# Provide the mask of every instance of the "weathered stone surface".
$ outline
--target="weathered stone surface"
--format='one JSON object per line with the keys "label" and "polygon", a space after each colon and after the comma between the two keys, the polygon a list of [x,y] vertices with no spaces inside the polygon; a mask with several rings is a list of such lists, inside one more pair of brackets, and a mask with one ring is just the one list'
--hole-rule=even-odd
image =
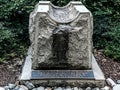
{"label": "weathered stone surface", "polygon": [[[30,81],[34,84],[39,84],[45,86],[43,85],[48,85],[54,87],[52,86],[57,86],[62,84],[63,86],[66,85],[70,85],[74,86],[75,85],[80,87],[84,87],[84,83],[85,85],[86,83],[91,86],[92,83],[93,88],[95,86],[100,87],[104,87],[105,83],[105,79],[103,73],[102,74],[101,70],[98,65],[93,55],[92,60],[92,66],[94,77],[96,79],[89,80],[91,79],[82,79],[80,78],[76,80],[72,79],[67,79],[66,77],[62,79],[53,78],[55,79],[52,78],[50,79],[51,78],[47,79],[41,79],[43,80],[39,79],[35,79],[37,80],[31,78],[31,76],[29,79],[27,78],[28,79],[23,78],[19,79],[22,80],[24,83],[24,80],[30,80],[32,80]],[[29,69],[31,66],[31,64],[29,65],[28,64],[26,61],[25,64],[26,62],[25,66],[24,66],[25,68],[27,64],[27,66],[30,66],[30,67],[27,67],[26,70],[30,70]],[[48,70],[44,70],[42,71],[46,71]],[[27,76],[29,74],[26,75],[24,76]],[[30,61],[32,60],[27,60]],[[31,75],[32,75],[32,73],[30,74]],[[54,73],[53,74],[54,76]]]}
{"label": "weathered stone surface", "polygon": [[101,90],[97,87],[95,88],[91,89],[93,90]]}
{"label": "weathered stone surface", "polygon": [[60,87],[56,88],[53,90],[64,90]]}
{"label": "weathered stone surface", "polygon": [[107,78],[106,80],[107,84],[113,87],[117,84],[110,78]]}
{"label": "weathered stone surface", "polygon": [[6,90],[2,87],[0,87],[0,90]]}
{"label": "weathered stone surface", "polygon": [[117,80],[117,83],[120,84],[120,80]]}
{"label": "weathered stone surface", "polygon": [[19,86],[21,87],[17,90],[28,90],[28,88],[26,86],[22,85]]}
{"label": "weathered stone surface", "polygon": [[41,86],[36,89],[38,90],[45,90],[45,88]]}
{"label": "weathered stone surface", "polygon": [[103,88],[100,89],[102,90],[110,90],[110,87],[106,86]]}
{"label": "weathered stone surface", "polygon": [[78,87],[74,87],[73,90],[79,90]]}
{"label": "weathered stone surface", "polygon": [[12,90],[19,90],[20,88],[19,84],[18,86],[17,86]]}
{"label": "weathered stone surface", "polygon": [[6,90],[10,90],[9,86],[4,86],[4,89]]}
{"label": "weathered stone surface", "polygon": [[48,87],[44,90],[52,90],[52,88],[50,87]]}
{"label": "weathered stone surface", "polygon": [[84,90],[91,90],[91,87],[88,87]]}
{"label": "weathered stone surface", "polygon": [[68,88],[67,86],[65,90],[72,90],[72,89],[69,85]]}
{"label": "weathered stone surface", "polygon": [[9,88],[12,89],[16,87],[16,85],[14,84],[8,84]]}
{"label": "weathered stone surface", "polygon": [[25,84],[26,85],[28,89],[33,89],[35,87],[32,83],[27,81]]}
{"label": "weathered stone surface", "polygon": [[117,84],[117,85],[113,87],[113,90],[120,90],[120,84]]}
{"label": "weathered stone surface", "polygon": [[37,90],[37,88],[33,88],[32,90]]}
{"label": "weathered stone surface", "polygon": [[73,2],[69,3],[66,7],[61,8],[53,6],[50,2],[46,2],[46,3],[41,1],[39,4],[37,4],[34,10],[31,14],[30,16],[29,27],[30,38],[31,42],[32,54],[32,59],[33,63],[32,68],[35,69],[87,69],[91,68],[92,50],[91,52],[92,46],[92,16],[90,12],[79,2]]}
{"label": "weathered stone surface", "polygon": [[79,88],[79,90],[84,90],[81,88]]}
{"label": "weathered stone surface", "polygon": [[[48,86],[48,85],[34,84],[30,82],[26,81],[24,82],[22,82],[21,85],[17,85],[17,86],[11,89],[10,88],[9,86],[0,87],[0,90],[101,90],[100,88],[96,87],[93,88],[92,86],[90,87],[88,87],[85,85],[86,86],[81,88],[80,86],[76,86],[76,84],[73,85],[75,86],[71,85],[65,85],[63,82],[64,85],[63,86],[59,85],[55,86],[57,85],[49,87]],[[29,86],[31,86],[31,85],[36,87],[32,87],[32,89],[28,89],[28,84],[29,82]],[[119,88],[114,88],[115,90],[119,90]],[[107,89],[102,89],[102,90],[106,90]],[[16,84],[15,82],[14,86]],[[115,85],[118,87],[117,85],[119,84]],[[27,86],[26,84],[27,82]],[[24,84],[24,85],[23,86],[23,84]],[[87,88],[86,89],[86,87],[87,87]],[[105,86],[105,88],[106,88],[106,87]],[[108,87],[107,86],[107,88],[108,88]],[[30,88],[30,87],[29,87],[29,88]]]}

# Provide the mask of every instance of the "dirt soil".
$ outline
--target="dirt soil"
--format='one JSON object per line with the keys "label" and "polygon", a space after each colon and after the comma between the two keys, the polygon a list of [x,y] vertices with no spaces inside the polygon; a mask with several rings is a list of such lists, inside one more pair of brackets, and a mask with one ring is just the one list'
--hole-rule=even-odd
{"label": "dirt soil", "polygon": [[14,83],[18,80],[21,70],[21,69],[23,65],[23,59],[17,58],[10,60],[2,64],[0,64],[0,86],[4,86],[9,84],[7,83]]}
{"label": "dirt soil", "polygon": [[[18,58],[14,58],[16,59],[12,59],[11,61],[8,61],[2,64],[0,64],[0,86],[4,86],[9,84],[7,83],[15,83],[18,79],[21,72],[21,71],[23,64],[23,59]],[[102,50],[95,50],[95,51],[94,55],[98,63],[104,74],[107,79],[108,77],[112,79],[116,82],[116,80],[120,80],[120,62],[117,62],[112,59],[111,59],[107,57],[105,57],[105,56],[102,52]],[[119,59],[118,61],[120,61]]]}
{"label": "dirt soil", "polygon": [[116,82],[118,80],[120,80],[120,60],[118,60],[116,61],[110,58],[106,57],[105,56],[102,52],[102,50],[98,50],[96,51],[95,49],[94,54],[94,55],[98,63],[104,74],[106,79],[109,78],[110,78]]}

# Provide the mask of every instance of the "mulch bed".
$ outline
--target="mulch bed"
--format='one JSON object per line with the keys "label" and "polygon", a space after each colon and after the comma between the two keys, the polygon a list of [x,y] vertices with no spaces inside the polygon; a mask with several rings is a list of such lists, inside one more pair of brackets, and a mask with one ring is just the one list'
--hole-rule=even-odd
{"label": "mulch bed", "polygon": [[[0,65],[0,86],[4,86],[8,84],[9,83],[15,83],[17,80],[21,72],[23,60],[19,58],[16,58],[10,61],[5,62],[5,63]],[[109,58],[104,55],[101,50],[97,51],[95,49],[95,51],[94,55],[98,63],[104,74],[106,78],[110,78],[114,80],[116,83],[116,80],[120,80],[120,62],[117,62],[112,59]]]}
{"label": "mulch bed", "polygon": [[118,80],[120,80],[120,60],[118,60],[116,61],[110,58],[106,57],[105,56],[102,52],[102,50],[97,50],[99,51],[95,51],[94,55],[97,61],[105,76],[105,78],[110,78],[114,80],[116,82]]}
{"label": "mulch bed", "polygon": [[21,64],[23,60],[19,58],[15,58],[15,59],[10,60],[12,61],[8,61],[2,64],[0,64],[0,86],[4,86],[9,84],[7,83],[15,83],[18,79],[21,71],[22,65],[23,64]]}

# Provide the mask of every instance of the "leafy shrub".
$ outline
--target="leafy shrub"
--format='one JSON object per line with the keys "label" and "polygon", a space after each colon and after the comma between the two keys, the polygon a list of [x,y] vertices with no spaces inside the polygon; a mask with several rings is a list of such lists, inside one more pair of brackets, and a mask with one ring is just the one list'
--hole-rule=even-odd
{"label": "leafy shrub", "polygon": [[[94,47],[98,49],[103,49],[106,56],[108,56],[115,59],[120,60],[120,11],[119,13],[120,7],[120,1],[118,0],[97,0],[97,1],[95,0],[94,2],[89,2],[91,1],[93,0],[91,0],[88,2],[86,2],[87,7],[92,11],[94,19],[94,31],[93,38],[94,42],[92,43],[94,43]],[[91,4],[88,4],[89,3]]]}
{"label": "leafy shrub", "polygon": [[107,39],[106,45],[104,49],[104,53],[108,56],[114,58],[116,60],[120,60],[120,23],[118,23],[118,25],[112,27],[111,30],[111,31],[104,33],[103,36],[107,36],[109,39],[108,41]]}
{"label": "leafy shrub", "polygon": [[[16,39],[15,37],[17,36],[9,30],[11,29],[6,28],[5,29],[2,25],[2,27],[0,27],[0,48],[1,60],[0,58],[1,62],[3,59],[2,59],[3,57],[5,61],[5,58],[8,59],[11,57],[20,56],[22,54],[23,55],[25,51],[25,48],[19,48],[21,47],[25,47],[21,44],[23,43],[18,42],[21,41]],[[22,53],[21,51],[22,49]]]}
{"label": "leafy shrub", "polygon": [[24,55],[27,47],[29,45],[28,30],[28,19],[30,10],[32,10],[32,8],[30,5],[28,8],[27,4],[29,5],[30,2],[26,2],[25,0],[0,0],[0,58],[1,58],[0,60],[1,62],[7,59],[18,56]]}

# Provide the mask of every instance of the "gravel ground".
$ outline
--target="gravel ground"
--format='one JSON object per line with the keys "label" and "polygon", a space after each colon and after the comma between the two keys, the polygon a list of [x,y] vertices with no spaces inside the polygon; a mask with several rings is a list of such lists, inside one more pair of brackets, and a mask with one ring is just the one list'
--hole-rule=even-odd
{"label": "gravel ground", "polygon": [[[19,58],[16,58],[12,60],[0,65],[0,86],[4,86],[8,84],[9,83],[15,83],[15,80],[16,82],[20,74],[23,63],[23,60]],[[104,74],[107,79],[108,77],[112,79],[116,82],[116,80],[120,80],[120,62],[117,62],[112,59],[109,58],[104,55],[101,50],[97,51],[95,50],[94,54],[98,63]]]}

